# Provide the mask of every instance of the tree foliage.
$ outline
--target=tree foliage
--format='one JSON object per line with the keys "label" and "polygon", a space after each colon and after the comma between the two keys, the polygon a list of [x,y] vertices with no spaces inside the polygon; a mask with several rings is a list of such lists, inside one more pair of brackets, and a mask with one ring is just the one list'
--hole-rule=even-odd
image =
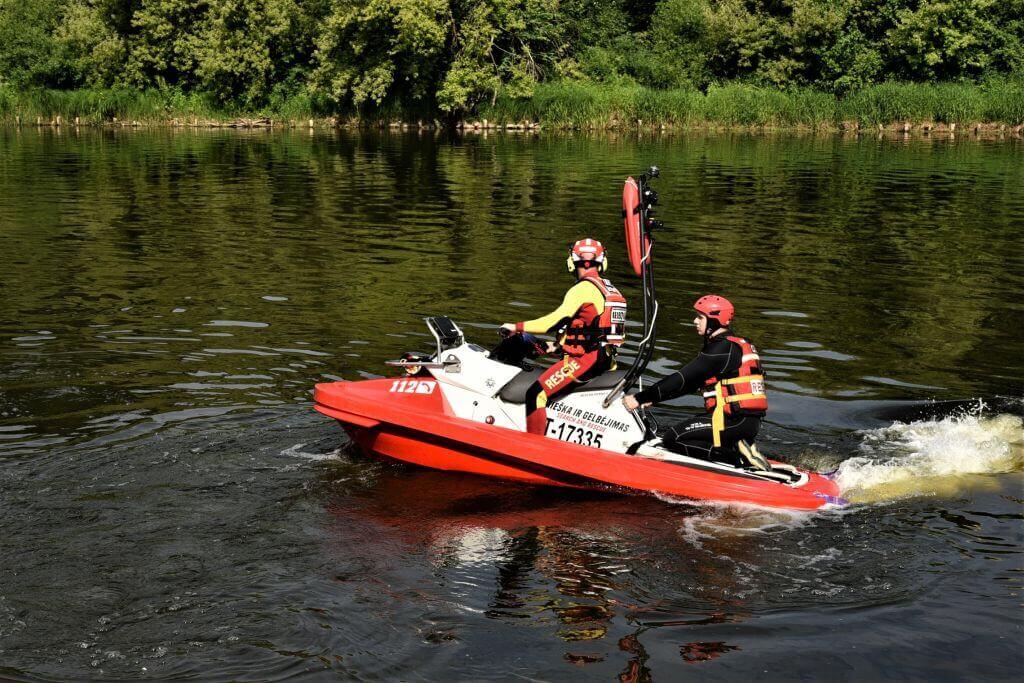
{"label": "tree foliage", "polygon": [[460,114],[503,98],[530,97],[539,83],[563,80],[657,88],[710,88],[736,82],[785,89],[813,88],[842,95],[890,81],[932,83],[1024,78],[1024,0],[568,0],[0,0],[0,82],[20,88],[137,87],[207,94],[222,105],[256,108],[294,96],[312,97],[332,111],[388,110]]}
{"label": "tree foliage", "polygon": [[449,19],[447,13],[448,3],[443,0],[335,0],[316,43],[317,47],[314,57],[313,86],[337,104],[382,104],[401,87],[407,100],[418,101],[432,96],[431,81],[435,80],[447,40]]}

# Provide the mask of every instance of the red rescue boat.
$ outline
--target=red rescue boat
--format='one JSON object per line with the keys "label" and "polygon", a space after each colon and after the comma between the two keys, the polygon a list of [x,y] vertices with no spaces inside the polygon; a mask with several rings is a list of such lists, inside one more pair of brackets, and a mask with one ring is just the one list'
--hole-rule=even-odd
{"label": "red rescue boat", "polygon": [[843,504],[838,486],[831,478],[773,461],[771,470],[750,470],[728,464],[687,457],[663,448],[640,412],[628,412],[616,398],[636,381],[652,354],[657,306],[653,296],[650,229],[656,225],[647,214],[658,198],[645,184],[658,173],[654,166],[648,174],[626,180],[624,206],[639,200],[637,212],[624,211],[630,261],[644,277],[644,333],[633,365],[629,370],[604,373],[547,405],[550,425],[545,436],[525,432],[525,394],[542,370],[522,368],[518,363],[500,362],[482,347],[466,342],[461,330],[447,317],[425,319],[437,345],[432,354],[412,354],[387,364],[402,368],[401,376],[371,380],[317,384],[315,390],[315,410],[338,421],[364,451],[405,463],[436,469],[502,478],[531,484],[583,488],[619,488],[633,491],[652,492],[698,500],[804,510]]}
{"label": "red rescue boat", "polygon": [[[318,384],[315,391],[316,411],[338,420],[362,450],[394,460],[440,470],[484,475],[535,484],[587,488],[612,486],[701,500],[809,510],[842,503],[837,483],[821,474],[797,471],[797,478],[772,479],[724,464],[705,462],[680,456],[660,458],[655,455],[627,454],[566,442],[454,416],[441,391],[436,388],[429,393],[396,393],[392,388],[395,382],[408,380],[385,379]],[[417,387],[438,383],[427,380],[417,380]]]}

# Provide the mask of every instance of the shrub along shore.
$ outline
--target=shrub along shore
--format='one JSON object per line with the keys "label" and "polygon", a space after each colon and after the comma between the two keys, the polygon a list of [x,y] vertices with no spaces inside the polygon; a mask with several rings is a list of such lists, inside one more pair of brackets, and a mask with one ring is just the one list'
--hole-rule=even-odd
{"label": "shrub along shore", "polygon": [[460,119],[442,119],[439,114],[380,109],[357,112],[333,112],[300,95],[270,108],[249,112],[218,106],[214,97],[171,90],[138,90],[126,88],[65,90],[37,89],[20,91],[0,84],[0,122],[24,125],[84,125],[229,127],[321,126],[535,130],[628,130],[641,128],[672,129],[861,130],[868,129],[927,130],[1010,130],[1019,135],[1024,121],[1024,81],[998,80],[980,84],[940,83],[886,83],[867,87],[842,97],[811,89],[784,90],[741,84],[713,85],[704,92],[693,89],[664,89],[564,81],[537,84],[531,97],[499,97]]}

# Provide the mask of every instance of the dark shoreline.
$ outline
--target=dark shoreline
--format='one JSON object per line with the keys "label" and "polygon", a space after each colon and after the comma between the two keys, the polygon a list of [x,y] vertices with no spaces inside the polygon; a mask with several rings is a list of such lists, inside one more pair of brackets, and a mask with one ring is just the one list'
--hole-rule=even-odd
{"label": "dark shoreline", "polygon": [[894,122],[888,125],[862,126],[854,123],[842,126],[819,126],[681,125],[656,124],[625,127],[569,126],[546,126],[540,123],[530,125],[514,124],[496,124],[485,120],[461,122],[454,126],[397,122],[372,124],[361,122],[342,122],[330,117],[296,121],[272,121],[264,123],[252,119],[183,121],[177,120],[114,120],[98,123],[67,120],[61,116],[29,122],[14,120],[0,120],[0,129],[29,129],[57,131],[88,129],[101,130],[129,130],[224,131],[280,133],[288,131],[367,131],[397,133],[476,135],[501,134],[527,135],[584,133],[590,135],[660,135],[690,134],[727,135],[734,134],[862,137],[866,136],[933,139],[964,137],[989,139],[1024,138],[1024,125],[1012,126],[1000,123],[947,124],[930,122]]}

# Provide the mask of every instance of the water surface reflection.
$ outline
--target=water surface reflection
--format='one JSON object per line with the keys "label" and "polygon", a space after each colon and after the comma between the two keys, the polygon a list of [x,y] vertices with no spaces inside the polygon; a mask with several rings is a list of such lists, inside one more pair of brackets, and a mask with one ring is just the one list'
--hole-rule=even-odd
{"label": "water surface reflection", "polygon": [[[207,679],[319,677],[585,680],[768,677],[868,679],[941,675],[951,679],[1013,679],[1024,666],[1020,635],[1024,356],[1016,327],[1024,298],[1024,175],[1019,142],[732,136],[491,137],[84,130],[76,134],[0,128],[0,510],[0,675],[14,678]],[[377,376],[386,358],[430,344],[420,316],[446,312],[487,347],[499,322],[548,310],[565,290],[561,251],[583,233],[597,233],[611,248],[612,277],[635,302],[637,286],[623,273],[617,195],[623,174],[660,162],[665,232],[658,238],[662,333],[648,379],[670,372],[696,350],[688,306],[699,292],[722,290],[739,304],[738,329],[763,348],[773,394],[764,447],[808,468],[836,470],[859,503],[847,511],[807,517],[605,492],[552,491],[393,467],[354,454],[339,428],[309,410],[314,382]],[[698,407],[687,397],[657,413],[668,422]]]}

